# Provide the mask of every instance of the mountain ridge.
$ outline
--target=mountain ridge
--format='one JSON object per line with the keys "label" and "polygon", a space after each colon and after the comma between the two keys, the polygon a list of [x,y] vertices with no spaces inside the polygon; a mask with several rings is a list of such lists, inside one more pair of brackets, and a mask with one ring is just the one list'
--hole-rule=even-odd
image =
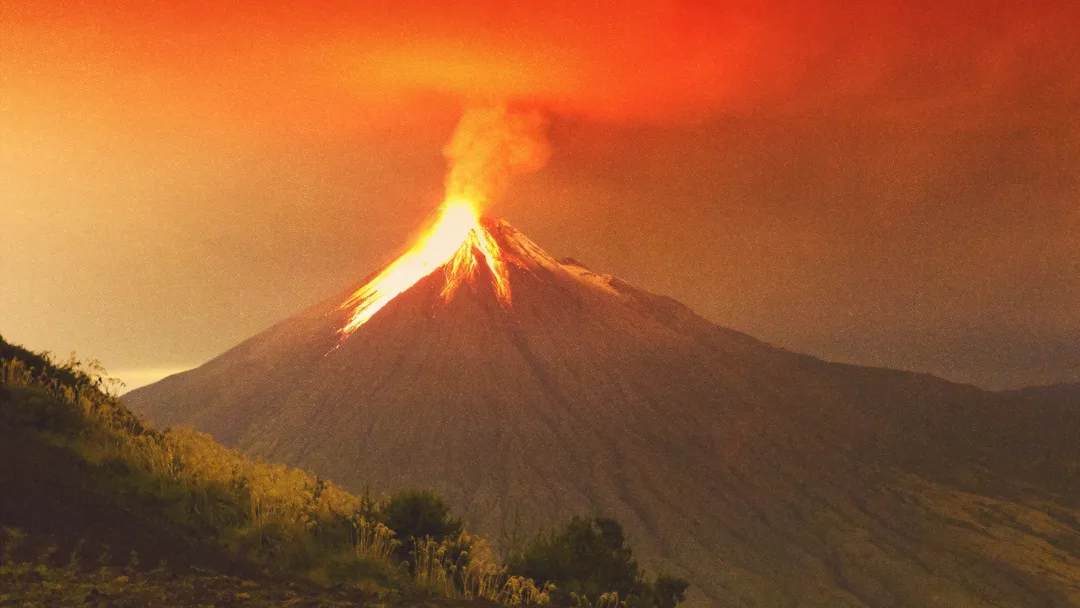
{"label": "mountain ridge", "polygon": [[[1054,583],[1046,594],[1018,574],[988,594],[977,585],[942,579],[903,554],[924,543],[932,561],[945,560],[954,549],[926,535],[938,504],[963,504],[969,494],[1043,514],[1066,536],[1080,527],[1069,515],[1078,505],[1062,497],[1077,485],[1068,463],[1080,461],[1064,427],[1023,420],[1011,399],[923,374],[831,363],[775,347],[709,322],[677,302],[574,264],[560,263],[503,221],[486,223],[508,260],[512,300],[506,307],[494,296],[483,264],[449,303],[440,298],[441,278],[436,271],[399,296],[344,341],[337,332],[348,315],[333,298],[304,310],[199,367],[125,395],[125,403],[163,424],[189,424],[253,455],[309,468],[351,487],[388,491],[408,486],[431,487],[448,497],[469,523],[492,538],[513,536],[515,522],[533,529],[574,513],[602,512],[619,518],[650,569],[670,569],[695,583],[697,604],[796,603],[809,596],[838,605],[881,605],[885,595],[924,605],[947,605],[933,598],[941,589],[971,605],[988,605],[1000,594],[1022,601],[1059,596],[1080,601],[1080,584]],[[837,524],[876,539],[872,546],[890,566],[873,573],[827,531]],[[968,539],[959,523],[943,528],[966,544],[963,550],[987,560],[984,535]],[[1059,506],[1051,513],[1007,500],[1026,486],[1039,499]],[[916,534],[868,516],[862,502],[915,525]],[[1064,566],[1080,572],[1080,553],[1070,552]],[[1072,421],[1076,414],[1054,410],[1057,423]],[[918,501],[925,492],[939,497],[925,505]]]}

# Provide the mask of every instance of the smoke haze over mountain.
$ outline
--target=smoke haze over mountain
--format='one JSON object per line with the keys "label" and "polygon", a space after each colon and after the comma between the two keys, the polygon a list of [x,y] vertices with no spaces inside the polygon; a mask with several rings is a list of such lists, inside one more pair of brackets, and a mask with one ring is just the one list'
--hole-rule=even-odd
{"label": "smoke haze over mountain", "polygon": [[792,348],[835,359],[923,370],[992,387],[1080,379],[1080,181],[1079,43],[1071,31],[1080,10],[1071,2],[937,3],[699,3],[636,3],[633,11],[603,2],[575,12],[541,3],[473,3],[467,11],[445,2],[419,12],[373,2],[345,13],[320,3],[260,3],[239,11],[208,4],[110,2],[55,5],[15,1],[0,7],[0,213],[5,217],[0,262],[0,306],[4,334],[33,347],[93,352],[115,370],[191,365],[343,286],[342,271],[361,278],[389,259],[443,197],[445,160],[440,154],[465,106],[497,97],[543,111],[550,121],[551,157],[545,170],[521,177],[490,213],[507,217],[558,253],[570,253],[652,290],[673,295],[710,319]]}

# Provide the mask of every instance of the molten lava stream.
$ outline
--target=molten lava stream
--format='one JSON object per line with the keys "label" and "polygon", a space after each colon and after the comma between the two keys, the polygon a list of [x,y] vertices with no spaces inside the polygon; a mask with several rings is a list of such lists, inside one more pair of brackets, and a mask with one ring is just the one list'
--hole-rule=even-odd
{"label": "molten lava stream", "polygon": [[510,301],[509,277],[501,252],[494,238],[482,225],[473,204],[467,200],[448,200],[442,207],[438,221],[412,248],[392,263],[377,276],[357,291],[342,305],[342,309],[354,307],[348,323],[339,331],[345,338],[372,318],[376,313],[396,297],[439,268],[443,266],[447,278],[441,293],[445,302],[449,302],[458,287],[473,276],[480,263],[477,253],[482,257],[493,278],[495,291],[500,301],[506,303]]}

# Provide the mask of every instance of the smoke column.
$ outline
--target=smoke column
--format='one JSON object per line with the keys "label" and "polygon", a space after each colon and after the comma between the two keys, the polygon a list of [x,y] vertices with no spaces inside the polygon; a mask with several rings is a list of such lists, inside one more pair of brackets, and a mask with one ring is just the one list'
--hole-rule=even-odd
{"label": "smoke column", "polygon": [[545,165],[550,155],[550,147],[546,137],[546,122],[539,112],[510,111],[504,106],[471,107],[465,111],[444,151],[449,167],[446,183],[446,201],[465,199],[473,203],[478,212],[482,212],[502,196],[514,175],[535,172]]}

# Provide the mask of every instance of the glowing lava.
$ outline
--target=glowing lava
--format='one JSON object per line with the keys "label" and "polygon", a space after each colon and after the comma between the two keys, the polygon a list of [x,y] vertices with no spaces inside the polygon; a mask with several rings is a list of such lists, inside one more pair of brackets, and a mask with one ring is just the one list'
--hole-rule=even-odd
{"label": "glowing lava", "polygon": [[350,318],[340,332],[345,338],[368,321],[392,300],[441,267],[446,275],[441,295],[447,303],[464,282],[473,280],[482,264],[489,270],[497,298],[504,305],[510,303],[510,288],[506,257],[493,236],[481,223],[480,213],[504,193],[512,176],[538,170],[547,160],[549,149],[543,133],[544,120],[537,112],[513,111],[503,105],[467,108],[443,152],[449,163],[445,198],[436,223],[413,247],[350,297],[340,309],[352,309]]}
{"label": "glowing lava", "polygon": [[482,262],[489,269],[499,302],[510,304],[510,289],[508,271],[501,252],[493,236],[481,224],[479,216],[472,202],[464,199],[453,199],[445,202],[433,227],[409,250],[356,292],[342,305],[342,309],[353,308],[349,321],[340,331],[345,338],[369,320],[393,299],[439,268],[443,268],[446,279],[440,295],[448,303],[462,283],[471,279]]}

